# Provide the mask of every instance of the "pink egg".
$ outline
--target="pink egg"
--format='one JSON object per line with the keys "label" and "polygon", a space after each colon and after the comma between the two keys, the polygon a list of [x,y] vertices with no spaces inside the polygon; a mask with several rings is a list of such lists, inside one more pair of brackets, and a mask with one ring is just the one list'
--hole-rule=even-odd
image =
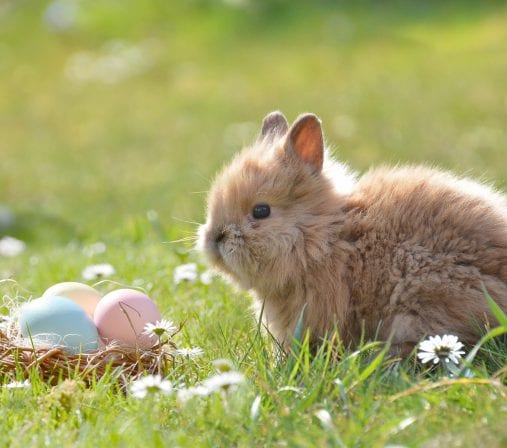
{"label": "pink egg", "polygon": [[98,303],[94,311],[94,321],[100,335],[106,343],[116,342],[132,348],[138,347],[143,348],[150,348],[159,341],[154,335],[142,334],[147,323],[154,323],[161,320],[161,315],[155,303],[146,295],[138,291],[130,289],[119,289],[111,292],[104,296]]}

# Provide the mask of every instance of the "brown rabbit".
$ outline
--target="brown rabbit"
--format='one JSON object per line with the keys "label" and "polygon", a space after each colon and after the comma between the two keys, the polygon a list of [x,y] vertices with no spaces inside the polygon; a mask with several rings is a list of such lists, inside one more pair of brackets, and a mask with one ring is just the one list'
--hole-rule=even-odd
{"label": "brown rabbit", "polygon": [[274,112],[265,117],[258,141],[251,147],[244,149],[216,179],[209,194],[207,223],[201,227],[199,243],[214,266],[241,287],[252,291],[259,305],[264,305],[263,317],[267,327],[283,345],[290,343],[302,309],[305,303],[304,326],[309,329],[312,342],[317,342],[337,328],[345,344],[356,345],[362,334],[367,338],[391,339],[394,350],[406,355],[424,336],[451,333],[470,345],[477,340],[485,324],[494,322],[483,291],[483,285],[503,310],[507,310],[507,202],[504,196],[483,185],[434,169],[423,167],[374,168],[358,179],[345,168],[327,157],[320,121],[314,114],[302,114],[290,128],[281,112]]}

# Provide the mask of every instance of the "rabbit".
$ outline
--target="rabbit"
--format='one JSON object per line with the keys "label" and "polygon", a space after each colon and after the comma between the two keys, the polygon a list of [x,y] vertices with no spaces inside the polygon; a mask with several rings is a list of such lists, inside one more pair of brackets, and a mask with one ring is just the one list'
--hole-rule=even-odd
{"label": "rabbit", "polygon": [[303,324],[314,346],[336,330],[346,346],[355,347],[365,338],[389,341],[393,352],[406,357],[422,339],[429,335],[454,334],[467,344],[474,344],[486,327],[496,322],[485,297],[486,289],[503,311],[507,311],[507,202],[505,196],[482,184],[437,169],[421,166],[378,167],[358,176],[329,156],[319,118],[311,113],[301,114],[290,127],[283,114],[276,111],[266,116],[256,142],[239,153],[214,181],[208,197],[206,223],[199,227],[198,245],[213,267],[239,287],[251,291],[262,314],[264,324],[284,348],[290,348],[296,326],[305,305]]}

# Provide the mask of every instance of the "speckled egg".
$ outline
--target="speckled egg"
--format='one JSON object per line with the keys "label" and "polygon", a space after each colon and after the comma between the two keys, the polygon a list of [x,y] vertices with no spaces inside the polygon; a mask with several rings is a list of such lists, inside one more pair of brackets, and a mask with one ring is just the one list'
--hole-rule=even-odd
{"label": "speckled egg", "polygon": [[158,341],[157,338],[151,335],[143,334],[144,328],[147,323],[154,323],[161,320],[161,315],[155,303],[146,295],[138,291],[130,289],[121,289],[110,292],[100,300],[95,309],[94,316],[94,321],[101,337],[106,343],[115,342],[131,348],[150,348]]}
{"label": "speckled egg", "polygon": [[92,318],[94,310],[101,297],[101,294],[93,288],[85,284],[77,282],[62,282],[52,286],[44,292],[43,297],[57,296],[66,298],[71,300],[83,308],[87,313]]}
{"label": "speckled egg", "polygon": [[59,346],[71,354],[96,351],[98,348],[99,336],[95,325],[84,309],[71,300],[57,296],[45,296],[24,304],[19,311],[19,327],[22,336],[52,346]]}

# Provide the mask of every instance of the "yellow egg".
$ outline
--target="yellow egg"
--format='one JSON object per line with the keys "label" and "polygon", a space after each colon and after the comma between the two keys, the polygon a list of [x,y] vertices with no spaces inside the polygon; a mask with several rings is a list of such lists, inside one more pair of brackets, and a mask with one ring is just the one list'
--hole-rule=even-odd
{"label": "yellow egg", "polygon": [[93,313],[97,304],[101,298],[100,293],[88,285],[77,282],[62,282],[52,286],[44,292],[43,297],[60,296],[71,300],[83,308],[91,318],[93,317]]}

